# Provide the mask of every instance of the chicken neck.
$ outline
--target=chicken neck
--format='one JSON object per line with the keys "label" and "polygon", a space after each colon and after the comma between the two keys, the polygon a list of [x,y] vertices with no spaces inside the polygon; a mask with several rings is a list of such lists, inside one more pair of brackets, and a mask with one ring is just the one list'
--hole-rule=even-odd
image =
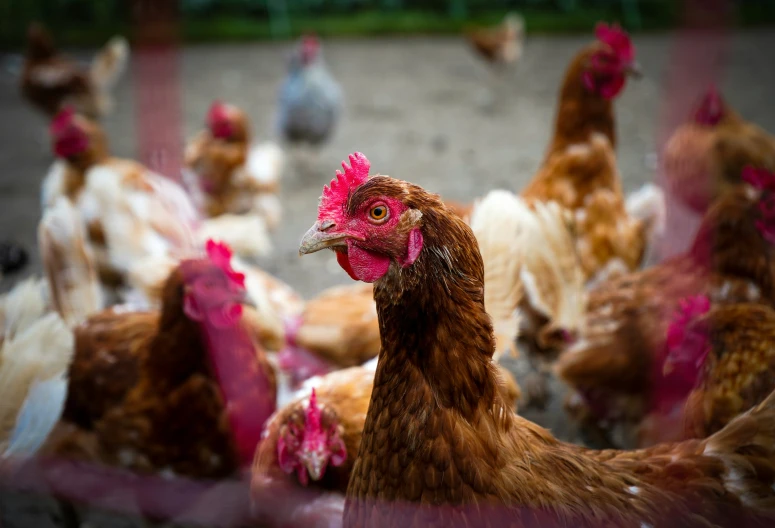
{"label": "chicken neck", "polygon": [[553,154],[564,150],[571,145],[588,141],[594,132],[605,134],[614,149],[616,144],[615,122],[612,101],[592,92],[584,85],[583,75],[591,55],[596,51],[598,45],[591,45],[586,48],[576,55],[566,71],[560,93],[552,140],[546,155],[546,159]]}

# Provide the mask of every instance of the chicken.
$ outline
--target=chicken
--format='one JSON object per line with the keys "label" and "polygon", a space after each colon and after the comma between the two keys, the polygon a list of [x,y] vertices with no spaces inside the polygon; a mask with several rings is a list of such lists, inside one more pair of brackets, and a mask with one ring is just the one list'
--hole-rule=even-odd
{"label": "chicken", "polygon": [[231,253],[223,244],[211,243],[207,247],[207,258],[184,260],[170,276],[164,288],[164,304],[160,313],[126,312],[116,308],[93,316],[76,330],[74,358],[69,372],[70,384],[60,427],[55,430],[44,448],[45,453],[74,458],[94,460],[146,472],[168,470],[190,477],[213,478],[233,476],[241,467],[251,462],[264,424],[275,408],[276,390],[273,370],[241,319],[245,277],[231,268]]}
{"label": "chicken", "polygon": [[359,452],[351,473],[344,513],[344,526],[586,526],[714,526],[767,525],[775,521],[775,394],[706,440],[664,445],[649,450],[598,452],[560,442],[547,431],[512,413],[501,397],[491,359],[494,349],[493,329],[484,307],[484,271],[475,236],[467,225],[444,206],[440,198],[415,185],[385,176],[369,176],[367,159],[361,154],[354,154],[349,169],[337,176],[323,193],[316,222],[300,241],[301,254],[332,248],[340,264],[352,278],[373,283],[382,344]]}
{"label": "chicken", "polygon": [[42,205],[44,210],[52,205],[58,197],[65,196],[74,204],[85,225],[89,247],[94,255],[102,282],[126,299],[126,287],[144,290],[148,284],[128,284],[128,278],[140,276],[136,268],[147,270],[151,261],[154,265],[167,261],[175,262],[202,248],[210,237],[230,244],[235,241],[242,251],[253,255],[270,253],[271,248],[263,221],[257,217],[235,218],[227,216],[212,220],[202,220],[185,191],[176,183],[133,161],[110,157],[104,131],[94,122],[66,108],[56,116],[51,128],[54,151],[59,159],[54,163],[42,186]]}
{"label": "chicken", "polygon": [[772,220],[762,214],[773,197],[770,189],[775,188],[775,175],[768,174],[757,180],[749,176],[759,189],[745,185],[727,193],[707,212],[690,250],[663,263],[643,271],[625,275],[600,286],[589,293],[585,337],[561,357],[556,365],[557,373],[578,393],[569,403],[571,412],[605,443],[623,446],[637,445],[637,426],[649,408],[655,358],[662,348],[670,320],[682,298],[705,294],[715,303],[750,302],[772,305],[775,300],[775,251],[771,242]]}
{"label": "chicken", "polygon": [[640,219],[629,214],[621,188],[621,180],[614,151],[616,145],[613,100],[623,89],[629,75],[638,74],[634,48],[627,34],[616,25],[609,27],[601,22],[596,29],[597,41],[583,48],[574,58],[566,71],[560,94],[553,136],[542,165],[521,195],[530,202],[554,200],[575,213],[577,220],[577,248],[587,279],[597,280],[614,272],[634,270],[640,265],[647,250],[651,229],[658,220]]}
{"label": "chicken", "polygon": [[268,142],[252,145],[248,117],[242,110],[234,106],[216,101],[211,106],[207,116],[207,128],[196,136],[186,147],[185,162],[190,175],[189,190],[200,199],[202,208],[210,218],[229,213],[237,215],[254,214],[262,219],[269,229],[275,229],[281,220],[281,207],[278,195],[281,175],[284,168],[284,154],[278,145]]}
{"label": "chicken", "polygon": [[2,330],[0,348],[0,393],[2,404],[0,408],[0,458],[11,456],[26,456],[36,451],[54,426],[61,412],[67,385],[67,371],[73,355],[72,333],[57,313],[51,311],[44,281],[30,279],[16,285],[0,302],[2,310]]}
{"label": "chicken", "polygon": [[775,388],[775,378],[772,374],[775,367],[775,311],[770,307],[752,303],[737,303],[712,307],[707,296],[695,296],[682,300],[668,327],[664,346],[656,358],[650,410],[639,426],[638,437],[639,445],[648,446],[663,442],[695,438],[704,438],[721,429],[734,418],[763,401]]}
{"label": "chicken", "polygon": [[673,193],[681,202],[702,215],[719,195],[739,183],[742,170],[747,166],[775,171],[775,138],[756,125],[746,121],[725,102],[715,87],[710,87],[694,111],[690,121],[676,129],[665,145],[662,163],[667,184]]}
{"label": "chicken", "polygon": [[129,45],[123,37],[114,37],[94,58],[89,69],[84,68],[72,60],[59,54],[55,48],[53,39],[47,30],[39,23],[32,23],[28,29],[26,53],[22,72],[21,89],[23,96],[40,111],[52,117],[65,106],[73,106],[78,112],[95,119],[102,117],[111,111],[113,105],[111,92],[126,67],[129,55]]}
{"label": "chicken", "polygon": [[501,24],[492,28],[481,28],[468,30],[465,34],[466,39],[477,55],[495,67],[503,67],[515,63],[522,56],[524,36],[524,21],[521,16],[511,13],[505,17]]}
{"label": "chicken", "polygon": [[89,243],[93,251],[102,280],[105,284],[114,286],[123,284],[132,265],[144,257],[189,251],[196,247],[195,232],[198,220],[196,212],[182,189],[171,181],[150,171],[145,167],[133,161],[110,157],[104,132],[99,125],[67,108],[58,114],[51,126],[53,148],[58,158],[43,183],[42,194],[42,209],[50,207],[58,197],[65,196],[75,206],[84,222]]}
{"label": "chicken", "polygon": [[323,60],[318,39],[313,36],[304,36],[298,48],[290,57],[287,76],[280,90],[277,126],[281,137],[292,144],[308,144],[314,146],[319,146],[329,139],[338,121],[342,109],[343,97],[340,86],[329,72]]}
{"label": "chicken", "polygon": [[585,314],[584,275],[574,246],[572,217],[554,202],[536,202],[532,210],[523,199],[507,191],[492,191],[474,207],[470,225],[477,239],[484,265],[485,281],[485,306],[493,321],[496,343],[495,360],[499,359],[507,351],[516,356],[516,338],[520,338],[527,353],[527,363],[531,368],[526,380],[527,398],[523,405],[543,407],[549,395],[546,380],[550,362],[582,333]]}

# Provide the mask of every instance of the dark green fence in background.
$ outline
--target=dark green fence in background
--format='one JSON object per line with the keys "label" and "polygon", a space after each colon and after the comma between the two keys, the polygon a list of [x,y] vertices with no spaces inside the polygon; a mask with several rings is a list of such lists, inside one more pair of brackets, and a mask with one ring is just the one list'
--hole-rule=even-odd
{"label": "dark green fence in background", "polygon": [[[187,41],[238,40],[292,37],[304,31],[315,31],[324,36],[423,33],[450,33],[458,31],[466,24],[495,22],[508,11],[515,10],[524,14],[530,32],[572,31],[589,30],[597,19],[619,20],[631,30],[662,29],[672,26],[680,17],[682,0],[180,0],[181,37]],[[18,47],[21,43],[26,25],[32,19],[41,20],[51,26],[61,42],[67,45],[93,45],[115,32],[127,32],[130,18],[130,0],[0,0],[0,47]],[[735,5],[740,23],[768,24],[775,21],[775,0],[738,0]]]}

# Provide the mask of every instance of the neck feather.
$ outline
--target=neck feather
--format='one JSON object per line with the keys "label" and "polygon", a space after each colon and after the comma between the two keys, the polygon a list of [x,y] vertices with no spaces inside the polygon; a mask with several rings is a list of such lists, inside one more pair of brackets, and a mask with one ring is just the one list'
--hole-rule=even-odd
{"label": "neck feather", "polygon": [[[471,416],[481,404],[492,404],[496,396],[497,383],[491,361],[494,345],[492,326],[484,305],[483,265],[476,240],[469,227],[443,207],[423,212],[423,253],[412,266],[404,269],[394,263],[385,277],[375,284],[375,294],[381,334],[382,356],[385,366],[412,370],[430,389],[439,405],[449,408],[454,407],[465,416]],[[382,368],[375,385],[382,379],[393,379]]]}

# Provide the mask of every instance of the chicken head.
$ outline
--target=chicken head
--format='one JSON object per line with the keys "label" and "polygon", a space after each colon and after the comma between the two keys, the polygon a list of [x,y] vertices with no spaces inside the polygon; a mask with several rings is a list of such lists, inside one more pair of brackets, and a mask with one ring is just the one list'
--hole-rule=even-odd
{"label": "chicken head", "polygon": [[307,254],[329,247],[336,252],[338,264],[354,279],[372,283],[387,274],[393,262],[402,267],[409,267],[418,258],[423,246],[423,238],[419,225],[422,215],[417,209],[410,209],[399,197],[383,195],[379,185],[373,183],[379,178],[369,179],[370,162],[362,153],[355,153],[349,156],[350,166],[343,162],[344,173],[339,171],[328,187],[324,188],[319,207],[317,223],[305,234],[300,246],[300,254]]}
{"label": "chicken head", "polygon": [[314,388],[309,398],[309,402],[303,413],[303,424],[299,424],[292,421],[284,425],[277,443],[277,453],[279,465],[284,472],[288,474],[296,473],[300,484],[307,486],[310,479],[317,482],[324,476],[326,468],[330,463],[333,467],[341,466],[347,458],[346,448],[339,431],[340,427],[333,414],[325,412],[318,403]]}

